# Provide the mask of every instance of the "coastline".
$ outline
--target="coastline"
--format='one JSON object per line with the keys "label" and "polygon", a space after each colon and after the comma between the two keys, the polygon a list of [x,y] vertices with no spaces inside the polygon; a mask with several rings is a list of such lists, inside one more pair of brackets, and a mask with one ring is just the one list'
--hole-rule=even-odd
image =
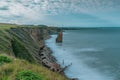
{"label": "coastline", "polygon": [[[64,64],[64,67],[63,64],[62,65],[60,61],[62,60],[58,61],[58,59],[57,58],[61,56],[57,55],[59,56],[53,54],[58,54],[55,52],[54,51],[53,47],[48,46],[51,44],[53,44],[52,42],[47,42],[52,38],[53,38],[51,34],[50,36],[51,36],[49,39],[45,40],[46,47],[47,46],[50,50],[51,52],[52,50],[52,54],[51,55],[55,60],[58,65],[60,65],[60,68],[63,69],[63,74],[61,74],[67,78],[67,80],[78,80],[78,78],[72,77],[66,75],[65,71],[67,71],[67,67],[68,68],[73,64]],[[59,34],[52,34],[56,36],[56,38],[54,38],[54,40],[52,39],[53,42],[56,43],[56,39]],[[60,44],[62,43],[57,43]],[[59,62],[60,62],[60,63],[59,64]],[[50,44],[49,44],[49,43],[50,43]]]}
{"label": "coastline", "polygon": [[[17,25],[16,27],[16,25],[12,27],[7,27],[7,30],[6,28],[2,30],[1,29],[1,34],[4,36],[5,40],[3,40],[3,44],[0,45],[3,45],[4,50],[3,48],[2,50],[0,46],[0,52],[4,52],[2,53],[9,55],[7,56],[12,56],[16,58],[23,59],[31,63],[33,63],[42,65],[47,68],[51,71],[57,73],[55,74],[61,75],[67,79],[64,80],[73,80],[75,79],[70,79],[66,76],[64,72],[66,68],[66,67],[64,68],[63,69],[59,63],[57,63],[57,59],[51,54],[53,53],[51,49],[46,45],[45,40],[50,39],[52,34],[56,34],[57,35],[61,30],[61,29],[54,27],[37,27],[39,26],[33,27],[35,26],[29,27],[28,25],[28,27],[23,25],[21,26],[22,25]],[[5,27],[7,25],[6,23]],[[5,42],[8,41],[8,43]]]}
{"label": "coastline", "polygon": [[[74,63],[73,64],[70,68],[65,71],[65,74],[70,78],[74,77],[79,79],[80,80],[90,80],[88,79],[97,80],[114,80],[115,78],[115,76],[110,76],[112,72],[106,73],[104,71],[102,72],[98,70],[102,69],[104,68],[105,69],[105,71],[110,71],[109,68],[105,68],[104,67],[104,66],[110,67],[112,66],[113,68],[113,69],[111,68],[111,70],[116,69],[117,71],[118,67],[117,69],[115,68],[110,64],[104,64],[104,61],[105,60],[108,60],[112,61],[111,58],[113,57],[108,58],[109,55],[113,56],[114,55],[111,51],[111,53],[107,50],[105,51],[101,48],[102,47],[97,45],[102,45],[97,43],[95,42],[97,41],[102,43],[106,43],[105,44],[101,44],[104,45],[106,46],[104,47],[113,48],[111,47],[114,46],[116,49],[116,45],[113,45],[114,44],[113,43],[108,43],[112,41],[107,41],[107,38],[113,38],[118,39],[118,34],[119,36],[118,31],[117,33],[116,30],[112,33],[112,35],[111,37],[111,32],[109,32],[109,34],[104,35],[102,31],[96,33],[100,33],[95,35],[93,34],[96,32],[92,32],[91,30],[91,33],[87,31],[81,32],[83,31],[68,31],[64,32],[64,39],[62,44],[56,43],[55,42],[56,35],[52,35],[52,38],[47,41],[48,48],[49,46],[53,52],[53,56],[58,60],[57,62],[64,67],[64,65],[62,63],[63,59],[64,61],[65,66],[66,65],[70,63]],[[87,44],[88,41],[90,41],[92,40],[92,43]],[[115,57],[119,56],[119,55],[118,51]],[[99,59],[97,58],[102,59],[103,57],[104,60],[99,60],[98,60]],[[82,36],[79,38],[77,38],[77,36]],[[114,43],[115,44],[119,43],[118,42],[114,42]],[[117,49],[113,50],[114,53]],[[115,62],[117,61],[113,59],[114,63]],[[93,44],[95,44],[94,46],[90,46]],[[72,37],[70,36],[74,36],[73,40]],[[105,32],[109,31],[110,30],[108,30],[104,32],[107,33]],[[113,35],[117,35],[117,36],[115,36],[113,37]],[[92,39],[88,39],[91,37]],[[78,43],[76,42],[81,41]],[[108,45],[112,45],[112,46],[110,46]],[[89,35],[90,37],[88,37]],[[107,53],[105,52],[107,51]],[[101,55],[102,53],[102,57]],[[119,74],[118,72],[117,74]],[[101,40],[102,39],[104,40]],[[118,59],[119,61],[119,58]]]}
{"label": "coastline", "polygon": [[37,53],[37,57],[35,55],[36,60],[37,59],[38,63],[42,64],[42,65],[52,71],[60,74],[64,76],[65,76],[64,71],[63,67],[62,69],[60,65],[60,64],[57,63],[56,58],[52,55],[52,51],[47,45],[46,47],[45,40],[52,38],[51,37],[50,35],[52,34],[56,34],[60,32],[61,30],[57,28],[51,28],[53,27],[48,28],[50,27],[44,27],[46,28],[42,27],[43,28],[35,27],[37,28],[33,28],[27,29],[29,34],[33,39],[39,46],[39,51]]}
{"label": "coastline", "polygon": [[[56,72],[64,76],[68,79],[69,78],[65,75],[64,71],[65,69],[61,67],[62,66],[58,63],[57,62],[57,58],[56,60],[55,56],[51,55],[53,54],[53,52],[50,47],[47,46],[45,41],[50,39],[51,37],[50,33],[49,36],[49,38],[45,39],[44,42],[44,46],[41,47],[39,51],[39,53],[41,60],[41,64],[45,65],[44,66],[48,68],[54,72]],[[57,35],[57,34],[56,33],[56,35]]]}

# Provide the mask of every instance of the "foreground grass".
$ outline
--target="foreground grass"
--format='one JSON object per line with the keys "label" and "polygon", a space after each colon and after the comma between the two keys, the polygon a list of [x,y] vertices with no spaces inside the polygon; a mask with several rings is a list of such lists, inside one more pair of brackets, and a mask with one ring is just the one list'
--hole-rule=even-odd
{"label": "foreground grass", "polygon": [[65,80],[67,79],[62,76],[49,70],[46,68],[40,65],[34,64],[32,64],[24,60],[22,60],[14,58],[7,56],[8,57],[13,61],[10,63],[6,63],[2,65],[0,65],[0,80],[15,80],[16,78],[16,74],[17,76],[18,72],[26,70],[33,71],[31,72],[37,73],[37,75],[41,76],[43,80]]}

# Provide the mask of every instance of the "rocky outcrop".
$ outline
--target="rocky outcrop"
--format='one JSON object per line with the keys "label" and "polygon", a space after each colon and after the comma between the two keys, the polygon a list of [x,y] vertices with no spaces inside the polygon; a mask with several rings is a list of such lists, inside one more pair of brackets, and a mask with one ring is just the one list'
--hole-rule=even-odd
{"label": "rocky outcrop", "polygon": [[57,43],[61,43],[63,39],[63,34],[64,33],[60,32],[57,37],[56,40]]}
{"label": "rocky outcrop", "polygon": [[62,69],[59,64],[56,63],[56,59],[50,54],[52,53],[50,49],[45,46],[44,46],[40,48],[39,53],[41,64],[42,64],[46,67],[55,72],[61,73]]}

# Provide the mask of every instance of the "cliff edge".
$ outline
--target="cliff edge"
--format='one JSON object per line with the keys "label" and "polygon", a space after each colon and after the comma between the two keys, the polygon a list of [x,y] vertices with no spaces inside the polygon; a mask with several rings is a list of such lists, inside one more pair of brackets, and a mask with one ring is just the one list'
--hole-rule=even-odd
{"label": "cliff edge", "polygon": [[[49,38],[50,38],[50,34],[52,34],[56,33],[60,31],[58,28],[50,27],[32,26],[32,27],[21,25],[22,26],[18,25],[2,24],[2,28],[0,24],[0,54],[5,54],[11,56],[13,56],[15,58],[20,58],[18,59],[29,61],[27,62],[43,65],[45,67],[49,68],[48,69],[53,71],[54,72],[62,73],[63,74],[62,70],[59,64],[56,63],[56,59],[51,55],[52,53],[52,51],[46,46],[44,41]],[[57,78],[56,80],[58,80]]]}

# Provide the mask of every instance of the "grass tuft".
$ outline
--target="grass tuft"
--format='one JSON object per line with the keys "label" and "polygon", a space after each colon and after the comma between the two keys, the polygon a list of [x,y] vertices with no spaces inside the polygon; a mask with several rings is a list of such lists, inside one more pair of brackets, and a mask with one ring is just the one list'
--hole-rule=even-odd
{"label": "grass tuft", "polygon": [[0,64],[7,63],[13,62],[12,61],[12,60],[6,56],[0,56]]}
{"label": "grass tuft", "polygon": [[25,70],[18,72],[18,73],[16,77],[16,80],[43,80],[39,75],[31,71],[27,70]]}

